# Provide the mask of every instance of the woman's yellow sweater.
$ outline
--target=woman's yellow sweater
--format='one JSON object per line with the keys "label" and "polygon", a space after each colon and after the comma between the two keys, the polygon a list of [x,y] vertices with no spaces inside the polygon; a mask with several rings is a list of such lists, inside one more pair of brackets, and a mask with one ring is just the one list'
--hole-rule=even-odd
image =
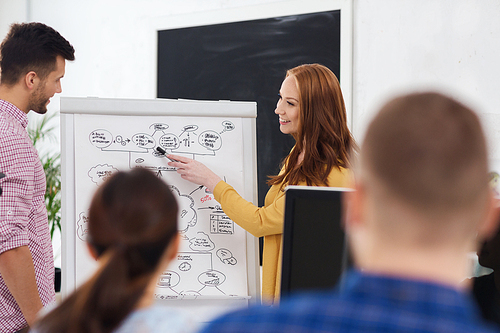
{"label": "woman's yellow sweater", "polygon": [[[264,303],[272,304],[279,302],[279,296],[281,276],[282,240],[284,212],[284,205],[285,201],[284,190],[280,190],[280,185],[273,185],[268,192],[265,199],[265,205],[260,208],[245,200],[228,184],[221,180],[216,186],[213,193],[215,198],[221,205],[223,210],[228,217],[247,231],[256,237],[264,237],[263,260],[262,297]],[[348,187],[352,186],[351,172],[346,169],[340,170],[334,167],[330,173],[328,179],[329,185],[333,187]],[[307,185],[303,183],[297,185]]]}

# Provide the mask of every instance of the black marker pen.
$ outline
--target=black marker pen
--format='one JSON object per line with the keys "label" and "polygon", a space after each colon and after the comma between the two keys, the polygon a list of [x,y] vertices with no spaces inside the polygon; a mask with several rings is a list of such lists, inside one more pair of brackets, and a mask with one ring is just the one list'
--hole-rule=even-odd
{"label": "black marker pen", "polygon": [[168,158],[170,161],[175,162],[179,162],[176,160],[171,159],[166,156],[167,152],[162,148],[158,146],[157,148],[156,146],[156,151]]}

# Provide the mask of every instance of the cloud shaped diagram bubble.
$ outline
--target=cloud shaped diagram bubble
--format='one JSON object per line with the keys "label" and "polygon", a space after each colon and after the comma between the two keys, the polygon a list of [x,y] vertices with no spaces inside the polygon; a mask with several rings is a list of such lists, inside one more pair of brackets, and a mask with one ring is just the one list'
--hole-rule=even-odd
{"label": "cloud shaped diagram bubble", "polygon": [[238,262],[237,261],[229,250],[224,248],[220,248],[222,249],[217,250],[216,254],[219,259],[225,264],[234,265]]}
{"label": "cloud shaped diagram bubble", "polygon": [[85,213],[80,213],[79,216],[77,223],[77,230],[76,230],[78,238],[83,241],[86,241],[86,239],[88,232],[88,218],[83,214]]}
{"label": "cloud shaped diagram bubble", "polygon": [[196,212],[194,208],[194,201],[191,196],[185,195],[181,195],[177,187],[173,186],[170,186],[172,192],[176,197],[179,208],[178,219],[178,228],[179,232],[184,233],[187,231],[189,227],[194,227],[197,221],[197,217]]}
{"label": "cloud shaped diagram bubble", "polygon": [[190,244],[189,246],[192,250],[197,251],[210,251],[214,249],[215,245],[206,233],[200,231],[198,232],[197,232],[196,236],[192,238],[189,240]]}
{"label": "cloud shaped diagram bubble", "polygon": [[100,164],[94,167],[93,167],[88,171],[88,175],[95,184],[100,185],[116,171],[119,171],[111,165],[105,164]]}

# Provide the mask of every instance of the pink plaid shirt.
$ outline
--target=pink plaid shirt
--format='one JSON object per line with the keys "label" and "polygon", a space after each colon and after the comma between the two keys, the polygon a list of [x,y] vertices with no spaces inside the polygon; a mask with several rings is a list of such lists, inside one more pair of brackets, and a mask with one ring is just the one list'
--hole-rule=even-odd
{"label": "pink plaid shirt", "polygon": [[[42,302],[45,306],[55,301],[54,280],[54,268],[53,253],[44,198],[46,187],[46,180],[42,164],[26,130],[28,119],[26,114],[15,106],[3,100],[0,100],[0,171],[6,175],[0,182],[2,193],[0,197],[0,253],[19,247],[28,245],[32,255],[39,294]],[[0,332],[14,332],[26,326],[26,322],[20,309],[0,275]]]}

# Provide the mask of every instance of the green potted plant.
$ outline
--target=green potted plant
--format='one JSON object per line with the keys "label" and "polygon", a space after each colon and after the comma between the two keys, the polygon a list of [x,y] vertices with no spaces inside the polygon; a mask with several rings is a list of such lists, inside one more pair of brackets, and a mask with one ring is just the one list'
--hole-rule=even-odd
{"label": "green potted plant", "polygon": [[[38,121],[32,121],[28,127],[28,133],[33,143],[34,147],[38,150],[40,159],[44,169],[46,177],[46,189],[45,200],[48,216],[48,221],[52,240],[56,230],[61,231],[61,176],[60,153],[41,149],[41,143],[45,140],[55,140],[56,138],[54,131],[57,127],[49,125],[50,121],[58,115],[54,113],[50,115],[46,115]],[[56,268],[55,286],[56,292],[60,291],[61,277],[61,272],[60,268]]]}

